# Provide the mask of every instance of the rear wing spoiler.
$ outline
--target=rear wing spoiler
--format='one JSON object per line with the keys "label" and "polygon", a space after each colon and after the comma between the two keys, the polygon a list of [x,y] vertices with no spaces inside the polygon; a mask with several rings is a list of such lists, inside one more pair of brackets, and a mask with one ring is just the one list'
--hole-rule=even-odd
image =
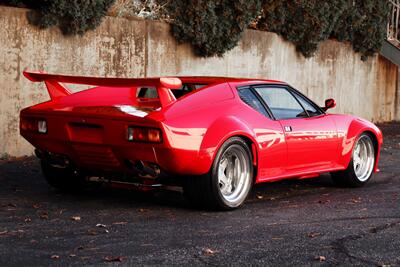
{"label": "rear wing spoiler", "polygon": [[171,77],[149,78],[113,78],[93,77],[75,76],[54,74],[50,74],[43,72],[32,71],[24,70],[23,75],[32,82],[45,82],[49,94],[52,100],[73,94],[67,87],[61,83],[66,83],[86,85],[110,87],[145,87],[147,86],[156,87],[160,102],[162,107],[168,105],[176,100],[170,89],[180,89],[182,86],[182,82],[179,78]]}

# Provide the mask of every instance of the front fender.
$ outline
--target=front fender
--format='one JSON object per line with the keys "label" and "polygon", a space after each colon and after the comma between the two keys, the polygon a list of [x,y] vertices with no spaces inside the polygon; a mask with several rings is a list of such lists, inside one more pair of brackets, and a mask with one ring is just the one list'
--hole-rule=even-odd
{"label": "front fender", "polygon": [[342,135],[342,141],[341,145],[340,150],[341,155],[339,164],[346,168],[349,164],[351,159],[352,153],[355,143],[358,138],[362,133],[367,132],[371,134],[375,137],[377,142],[376,153],[376,158],[374,171],[378,171],[378,164],[380,152],[381,145],[383,142],[383,138],[382,133],[379,128],[372,123],[363,119],[359,118],[353,117],[348,126],[346,130],[342,129],[341,131],[339,128],[339,136]]}

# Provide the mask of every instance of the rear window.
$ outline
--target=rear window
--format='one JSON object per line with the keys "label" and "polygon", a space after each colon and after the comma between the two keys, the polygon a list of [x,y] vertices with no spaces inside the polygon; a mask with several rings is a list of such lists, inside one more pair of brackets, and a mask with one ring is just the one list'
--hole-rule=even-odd
{"label": "rear window", "polygon": [[[177,99],[191,92],[202,88],[208,85],[206,84],[183,84],[182,88],[178,89],[171,90],[174,95]],[[154,99],[158,98],[157,90],[156,87],[139,87],[137,91],[137,95],[135,95],[139,98],[147,98]]]}
{"label": "rear window", "polygon": [[138,88],[136,97],[139,98],[158,98],[158,96],[157,89],[154,87],[142,87]]}

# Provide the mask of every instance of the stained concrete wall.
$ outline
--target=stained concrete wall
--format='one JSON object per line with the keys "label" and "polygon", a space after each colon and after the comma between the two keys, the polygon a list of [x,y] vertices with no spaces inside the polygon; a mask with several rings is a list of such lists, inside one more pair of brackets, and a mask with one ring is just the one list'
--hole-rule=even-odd
{"label": "stained concrete wall", "polygon": [[24,68],[67,74],[126,77],[143,77],[169,75],[205,75],[265,78],[285,80],[322,105],[324,99],[331,97],[337,99],[338,105],[334,112],[355,114],[376,122],[389,121],[395,119],[397,67],[379,56],[374,57],[365,62],[360,60],[360,55],[354,53],[350,46],[333,41],[324,42],[316,56],[310,59],[305,59],[295,51],[294,46],[273,33],[247,30],[240,45],[221,58],[201,58],[194,56],[188,45],[178,45],[169,32],[169,26],[163,22],[137,21],[107,17],[99,28],[80,37],[63,37],[57,28],[43,31],[29,25],[25,16],[26,10],[0,6],[0,154],[5,153],[15,156],[32,154],[32,147],[18,135],[18,115],[22,108],[48,99],[47,92],[42,84],[35,84],[26,80],[21,74]]}

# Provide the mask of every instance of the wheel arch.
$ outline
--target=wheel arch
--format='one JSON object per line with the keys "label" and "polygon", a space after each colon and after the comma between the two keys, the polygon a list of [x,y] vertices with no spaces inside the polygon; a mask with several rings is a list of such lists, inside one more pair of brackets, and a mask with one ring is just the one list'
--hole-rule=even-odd
{"label": "wheel arch", "polygon": [[348,127],[347,133],[343,139],[341,151],[342,159],[342,165],[346,168],[350,162],[352,154],[353,149],[357,139],[364,133],[368,134],[372,139],[374,145],[375,153],[375,162],[374,171],[377,172],[378,170],[378,165],[381,145],[383,141],[382,133],[377,126],[370,122],[359,118],[354,118],[356,119],[352,120]]}
{"label": "wheel arch", "polygon": [[[256,139],[254,131],[247,125],[242,121],[236,117],[229,116],[216,120],[209,128],[204,136],[201,146],[200,152],[208,154],[208,171],[210,170],[217,154],[222,145],[229,139],[233,137],[238,137],[244,140],[249,147],[252,154],[252,161],[254,168],[254,178],[256,177],[258,162],[259,147]],[[220,126],[224,125],[224,127]]]}

